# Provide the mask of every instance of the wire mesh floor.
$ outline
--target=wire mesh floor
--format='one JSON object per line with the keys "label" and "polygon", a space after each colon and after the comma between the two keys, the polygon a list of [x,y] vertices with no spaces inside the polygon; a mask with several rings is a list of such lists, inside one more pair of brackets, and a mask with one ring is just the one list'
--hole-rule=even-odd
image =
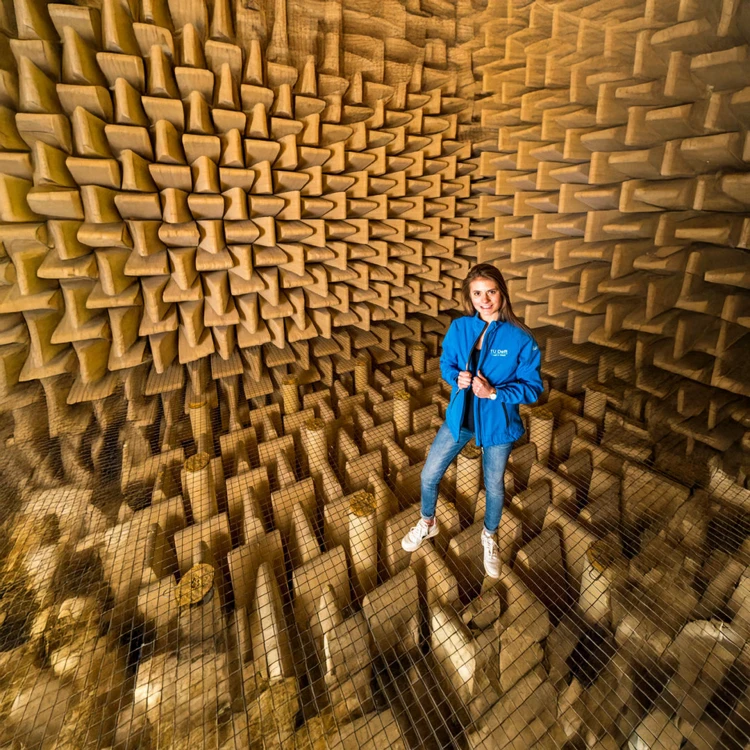
{"label": "wire mesh floor", "polygon": [[750,512],[741,486],[722,496],[698,488],[708,475],[697,454],[686,458],[678,436],[654,446],[610,405],[600,423],[586,415],[584,399],[549,389],[541,405],[522,409],[528,435],[515,447],[505,476],[505,507],[497,539],[501,568],[497,580],[485,575],[480,538],[484,512],[481,451],[469,445],[445,473],[438,504],[439,534],[410,555],[400,541],[419,518],[420,473],[449,394],[432,358],[422,373],[392,364],[378,366],[363,379],[352,370],[339,373],[331,387],[300,385],[297,400],[275,396],[241,400],[242,411],[230,411],[215,385],[177,411],[160,402],[151,419],[137,424],[120,413],[101,434],[62,435],[45,443],[14,444],[12,423],[4,424],[0,518],[0,748],[330,747],[482,748],[746,748],[750,739]]}

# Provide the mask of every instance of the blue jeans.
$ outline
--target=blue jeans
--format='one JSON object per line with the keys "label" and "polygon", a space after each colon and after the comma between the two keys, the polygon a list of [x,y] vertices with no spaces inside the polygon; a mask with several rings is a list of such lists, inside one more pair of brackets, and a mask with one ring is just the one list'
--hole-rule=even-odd
{"label": "blue jeans", "polygon": [[[464,447],[474,436],[473,432],[461,428],[458,442],[455,441],[447,425],[443,422],[430,448],[426,461],[421,473],[421,514],[423,518],[432,519],[435,514],[439,484],[448,467]],[[486,496],[485,529],[493,534],[499,525],[504,503],[504,474],[508,458],[513,447],[512,443],[484,446],[482,460]]]}

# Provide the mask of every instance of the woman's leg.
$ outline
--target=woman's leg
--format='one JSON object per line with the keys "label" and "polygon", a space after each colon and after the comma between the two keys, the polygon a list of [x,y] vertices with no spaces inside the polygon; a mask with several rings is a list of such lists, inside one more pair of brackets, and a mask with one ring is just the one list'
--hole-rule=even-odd
{"label": "woman's leg", "polygon": [[426,461],[421,473],[421,514],[424,519],[434,519],[439,484],[448,467],[458,454],[474,435],[470,432],[465,430],[460,431],[458,443],[455,441],[447,425],[443,422],[429,450]]}
{"label": "woman's leg", "polygon": [[499,525],[504,503],[504,474],[507,462],[513,446],[512,443],[497,445],[485,446],[483,450],[483,468],[486,497],[486,508],[484,521],[485,529],[488,533],[494,533]]}

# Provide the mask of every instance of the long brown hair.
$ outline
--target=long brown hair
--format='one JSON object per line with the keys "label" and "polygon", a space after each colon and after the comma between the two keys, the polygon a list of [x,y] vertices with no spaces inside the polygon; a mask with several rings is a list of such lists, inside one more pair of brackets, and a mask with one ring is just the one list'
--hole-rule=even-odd
{"label": "long brown hair", "polygon": [[513,310],[509,295],[507,284],[501,272],[493,265],[486,263],[482,263],[472,266],[462,284],[462,295],[465,309],[468,314],[475,314],[475,309],[471,301],[470,286],[473,281],[479,279],[485,279],[496,283],[501,294],[501,305],[499,313],[499,320],[511,323],[533,336],[531,330],[516,315]]}

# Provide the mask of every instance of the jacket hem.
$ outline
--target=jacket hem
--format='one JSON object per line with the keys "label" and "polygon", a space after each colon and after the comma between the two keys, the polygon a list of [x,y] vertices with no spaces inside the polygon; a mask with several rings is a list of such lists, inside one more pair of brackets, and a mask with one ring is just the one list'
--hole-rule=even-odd
{"label": "jacket hem", "polygon": [[[515,442],[525,434],[526,430],[523,430],[515,436],[511,435],[504,436],[500,439],[493,437],[489,440],[483,440],[481,443],[481,447],[498,445],[502,445]],[[458,442],[460,433],[461,427],[458,428],[458,433],[454,431],[454,428],[445,418],[444,422],[448,427],[454,442]],[[476,429],[474,433],[476,441]]]}

